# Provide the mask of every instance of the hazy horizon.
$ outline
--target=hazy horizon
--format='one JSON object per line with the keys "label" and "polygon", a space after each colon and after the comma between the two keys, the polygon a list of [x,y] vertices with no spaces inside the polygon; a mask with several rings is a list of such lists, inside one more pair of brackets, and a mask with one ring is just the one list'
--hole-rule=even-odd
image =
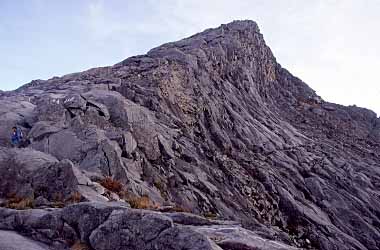
{"label": "hazy horizon", "polygon": [[249,19],[257,22],[268,45],[279,63],[314,89],[324,100],[345,105],[355,105],[373,110],[380,116],[380,86],[377,70],[380,66],[377,56],[380,55],[380,35],[376,31],[380,23],[380,0],[369,0],[364,3],[353,0],[331,0],[307,2],[299,0],[291,0],[286,2],[257,0],[251,1],[237,0],[232,3],[224,0],[203,2],[199,0],[188,2],[177,0],[162,1],[158,4],[152,0],[143,1],[93,0],[73,1],[22,0],[16,2],[9,0],[1,0],[0,5],[2,12],[0,19],[0,52],[2,59],[0,70],[0,90],[12,90],[35,79],[47,79],[89,69],[94,67],[109,66],[135,55],[144,54],[151,49],[164,43],[179,40],[209,28],[213,28],[232,21]]}

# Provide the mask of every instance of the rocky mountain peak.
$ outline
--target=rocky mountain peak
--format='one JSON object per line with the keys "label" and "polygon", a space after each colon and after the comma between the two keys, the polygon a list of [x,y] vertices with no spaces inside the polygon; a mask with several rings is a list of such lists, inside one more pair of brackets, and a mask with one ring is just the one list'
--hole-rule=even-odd
{"label": "rocky mountain peak", "polygon": [[[31,244],[44,244],[43,249],[66,249],[82,243],[92,249],[291,249],[380,249],[380,199],[380,121],[372,111],[352,106],[348,107],[324,101],[306,84],[279,65],[263,38],[256,23],[252,21],[235,21],[214,29],[210,29],[179,41],[165,44],[151,50],[147,54],[131,57],[113,66],[93,69],[47,80],[35,80],[15,91],[0,93],[0,203],[7,208],[0,209],[0,238],[20,237]],[[21,128],[26,139],[13,148],[10,139],[13,125]],[[46,217],[59,224],[41,224]],[[26,213],[14,209],[29,208]],[[50,207],[62,207],[52,212]],[[123,243],[124,237],[132,240]]]}

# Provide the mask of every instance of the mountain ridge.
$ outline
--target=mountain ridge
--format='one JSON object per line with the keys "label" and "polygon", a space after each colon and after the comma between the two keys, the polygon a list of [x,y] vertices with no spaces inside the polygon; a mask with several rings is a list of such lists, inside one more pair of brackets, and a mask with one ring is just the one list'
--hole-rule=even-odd
{"label": "mountain ridge", "polygon": [[[113,67],[124,64],[122,63],[129,60],[127,59],[146,56],[152,55],[152,51],[164,49],[168,46],[173,45],[180,43],[193,39],[205,33],[209,33],[214,31],[222,30],[226,27],[230,26],[236,27],[240,25],[240,30],[243,27],[248,27],[253,30],[257,33],[261,35],[259,27],[255,21],[249,20],[236,20],[227,24],[223,24],[217,28],[210,28],[196,34],[190,36],[186,38],[178,40],[179,41],[165,43],[161,45],[150,50],[145,54],[134,56],[132,56],[112,66],[103,66],[91,68],[83,71],[72,73],[67,74],[59,77],[55,75],[53,78],[45,80],[37,79],[23,85],[14,90],[5,91],[1,90],[3,92],[8,92],[19,91],[19,89],[23,89],[28,86],[34,84],[38,82],[45,82],[54,79],[59,78],[63,78],[78,74],[85,73],[89,71],[94,71],[103,69],[107,69]],[[291,74],[287,69],[282,67],[280,63],[278,63],[276,59],[272,53],[272,55],[277,64],[284,70]],[[346,106],[341,104],[331,103],[333,104],[340,105],[344,107],[357,107],[356,105],[354,104]],[[372,112],[377,113],[372,110],[368,108],[364,107],[358,107],[359,108],[365,109]],[[298,77],[291,75],[296,78],[302,82]]]}
{"label": "mountain ridge", "polygon": [[[265,238],[308,249],[378,249],[380,240],[380,171],[380,120],[373,111],[352,106],[348,107],[326,102],[301,80],[279,65],[254,21],[236,21],[214,29],[210,29],[179,41],[165,44],[151,50],[147,54],[128,58],[112,66],[97,68],[44,81],[36,80],[12,92],[0,93],[0,100],[3,108],[0,113],[0,173],[7,173],[6,162],[12,162],[18,170],[32,176],[22,181],[27,184],[21,187],[11,180],[2,180],[3,184],[0,188],[0,198],[10,193],[51,201],[57,189],[48,177],[61,172],[53,169],[67,169],[67,175],[59,177],[66,181],[88,179],[90,190],[74,183],[60,195],[68,199],[73,190],[79,191],[84,200],[110,200],[108,192],[99,193],[99,185],[107,176],[121,183],[126,191],[137,196],[147,196],[158,206],[175,205],[197,214],[214,215],[222,219],[238,221],[246,228]],[[14,124],[21,125],[31,143],[17,155],[17,149],[9,149],[9,130]],[[41,160],[30,164],[38,171],[49,165],[48,176],[31,172],[19,161],[31,156]],[[121,193],[111,192],[116,199],[122,199]],[[50,190],[42,193],[41,188]]]}

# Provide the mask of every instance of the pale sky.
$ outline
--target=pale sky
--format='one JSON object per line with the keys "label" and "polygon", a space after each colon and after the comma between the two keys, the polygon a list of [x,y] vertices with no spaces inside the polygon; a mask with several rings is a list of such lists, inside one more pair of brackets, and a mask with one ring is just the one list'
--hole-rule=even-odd
{"label": "pale sky", "polygon": [[11,90],[34,79],[46,79],[99,66],[112,65],[130,56],[145,53],[152,48],[166,42],[174,41],[233,20],[250,19],[258,23],[267,43],[271,48],[279,63],[308,84],[325,100],[346,105],[354,104],[371,109],[380,114],[380,35],[380,0],[196,0],[65,0],[0,0],[0,90]]}

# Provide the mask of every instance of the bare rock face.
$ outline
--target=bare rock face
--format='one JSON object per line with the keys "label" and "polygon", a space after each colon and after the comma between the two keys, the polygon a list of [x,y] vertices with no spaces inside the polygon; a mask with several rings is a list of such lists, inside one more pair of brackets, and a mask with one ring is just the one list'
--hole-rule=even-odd
{"label": "bare rock face", "polygon": [[14,232],[10,231],[0,231],[0,249],[5,250],[48,250],[49,248],[47,245],[31,240]]}
{"label": "bare rock face", "polygon": [[34,200],[38,198],[50,201],[62,202],[69,199],[78,192],[79,199],[92,201],[109,201],[96,191],[96,185],[77,168],[71,161],[67,159],[60,161],[50,155],[28,148],[22,149],[8,149],[0,147],[0,173],[2,180],[0,184],[0,197]]}
{"label": "bare rock face", "polygon": [[[53,193],[57,192],[66,198],[79,191],[83,200],[96,201],[120,200],[122,195],[106,190],[97,183],[107,177],[119,182],[130,196],[148,197],[161,212],[167,206],[218,219],[238,221],[242,226],[230,226],[193,215],[187,217],[121,208],[99,208],[94,205],[75,206],[57,211],[31,210],[31,214],[40,213],[59,217],[59,227],[51,227],[49,239],[36,238],[34,232],[25,235],[52,247],[70,247],[57,239],[64,233],[74,242],[78,240],[90,245],[92,249],[329,249],[380,249],[380,120],[374,112],[354,106],[347,107],[326,102],[302,81],[292,75],[278,63],[263,38],[256,23],[251,21],[236,21],[176,42],[165,44],[142,55],[129,58],[113,66],[94,69],[44,81],[37,79],[15,91],[0,93],[0,202],[10,196],[38,198],[38,204],[48,204],[55,201]],[[16,125],[22,128],[30,142],[24,149],[10,148],[10,129]],[[24,232],[16,227],[1,227],[0,229]],[[7,213],[24,213],[2,209]]]}
{"label": "bare rock face", "polygon": [[[0,242],[0,249],[34,250],[61,249],[69,249],[79,242],[88,249],[101,250],[113,249],[118,250],[152,250],[171,249],[196,250],[200,249],[205,250],[239,249],[256,250],[276,249],[291,250],[298,249],[284,244],[266,240],[259,236],[242,228],[237,224],[223,224],[218,221],[208,220],[206,224],[190,225],[183,225],[177,220],[175,224],[172,218],[162,213],[144,210],[137,210],[126,208],[122,203],[84,203],[72,205],[63,209],[49,210],[40,210],[34,209],[27,211],[20,211],[8,209],[0,209],[0,238],[5,240]],[[184,221],[190,222],[194,215],[183,213],[171,213],[170,215],[176,218],[180,218]],[[18,240],[15,246],[7,237]],[[22,233],[26,236],[20,236],[17,232]],[[228,248],[220,247],[228,244]]]}

